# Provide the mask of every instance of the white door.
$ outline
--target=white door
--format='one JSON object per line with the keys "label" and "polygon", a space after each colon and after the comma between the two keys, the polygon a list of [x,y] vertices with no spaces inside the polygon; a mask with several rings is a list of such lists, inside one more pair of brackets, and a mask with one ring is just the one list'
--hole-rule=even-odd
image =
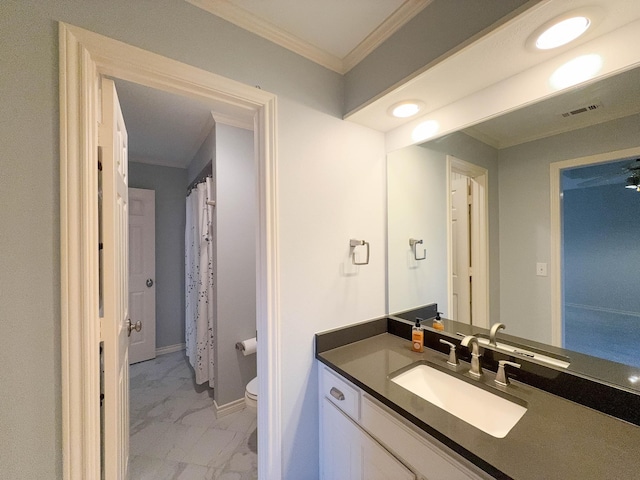
{"label": "white door", "polygon": [[452,179],[451,185],[452,207],[451,217],[452,221],[452,244],[451,248],[452,254],[452,268],[453,306],[453,319],[460,322],[471,324],[471,298],[470,267],[471,263],[470,254],[470,239],[469,194],[469,181],[467,177],[458,175]]}
{"label": "white door", "polygon": [[131,364],[155,358],[156,354],[156,297],[155,274],[155,190],[129,188],[129,306],[131,322],[135,325],[139,320],[141,324],[141,331],[133,330],[130,337],[129,354],[129,363]]}
{"label": "white door", "polygon": [[103,78],[101,82],[102,120],[99,126],[99,142],[102,166],[102,207],[103,269],[104,315],[101,322],[101,339],[104,343],[104,463],[106,480],[126,480],[128,468],[129,434],[129,369],[128,355],[130,324],[128,305],[128,188],[127,134],[113,81]]}

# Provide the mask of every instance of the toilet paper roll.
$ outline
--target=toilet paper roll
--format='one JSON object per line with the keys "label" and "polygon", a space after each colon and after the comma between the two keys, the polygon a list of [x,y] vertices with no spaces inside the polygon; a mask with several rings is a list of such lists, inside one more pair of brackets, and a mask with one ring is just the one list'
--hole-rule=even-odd
{"label": "toilet paper roll", "polygon": [[257,350],[257,341],[255,337],[252,338],[236,343],[236,349],[241,351],[244,356],[255,354]]}

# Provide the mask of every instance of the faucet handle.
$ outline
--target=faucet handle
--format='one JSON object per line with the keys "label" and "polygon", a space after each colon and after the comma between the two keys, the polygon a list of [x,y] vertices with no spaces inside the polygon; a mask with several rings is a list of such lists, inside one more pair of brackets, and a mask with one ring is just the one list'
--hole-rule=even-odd
{"label": "faucet handle", "polygon": [[495,380],[498,385],[506,386],[510,384],[508,377],[506,373],[505,366],[508,365],[516,368],[520,368],[521,364],[509,361],[504,360],[500,360],[498,363],[499,365]]}
{"label": "faucet handle", "polygon": [[459,361],[457,357],[456,350],[456,345],[446,340],[440,338],[439,342],[443,344],[447,345],[450,347],[449,358],[447,362],[447,364],[452,365],[450,366],[455,366],[459,365]]}

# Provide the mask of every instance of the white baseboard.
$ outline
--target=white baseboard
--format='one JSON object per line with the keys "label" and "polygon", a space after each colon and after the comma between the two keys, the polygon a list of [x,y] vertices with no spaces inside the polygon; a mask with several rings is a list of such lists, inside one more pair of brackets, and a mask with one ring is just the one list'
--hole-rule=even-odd
{"label": "white baseboard", "polygon": [[219,406],[214,399],[214,406],[216,418],[219,418],[244,409],[246,407],[244,398],[239,399],[226,404]]}
{"label": "white baseboard", "polygon": [[184,343],[178,343],[180,344],[176,344],[162,347],[156,349],[156,356],[160,356],[161,355],[175,352],[186,349],[186,344]]}

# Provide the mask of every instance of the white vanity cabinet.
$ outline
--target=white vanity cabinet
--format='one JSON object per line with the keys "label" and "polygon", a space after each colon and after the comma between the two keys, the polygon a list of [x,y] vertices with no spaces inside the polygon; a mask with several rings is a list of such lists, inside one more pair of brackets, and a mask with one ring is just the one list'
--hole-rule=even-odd
{"label": "white vanity cabinet", "polygon": [[474,480],[493,478],[435,440],[430,438],[346,380],[322,364],[319,364],[320,410],[320,478],[326,480]]}
{"label": "white vanity cabinet", "polygon": [[416,480],[415,474],[363,430],[350,416],[357,418],[359,408],[360,392],[342,379],[323,369],[321,383],[326,390],[320,400],[320,454],[321,478],[325,480]]}
{"label": "white vanity cabinet", "polygon": [[326,480],[415,480],[416,476],[390,453],[374,440],[362,429],[326,398],[321,403],[322,415],[322,448],[323,456],[321,460],[322,478]]}

